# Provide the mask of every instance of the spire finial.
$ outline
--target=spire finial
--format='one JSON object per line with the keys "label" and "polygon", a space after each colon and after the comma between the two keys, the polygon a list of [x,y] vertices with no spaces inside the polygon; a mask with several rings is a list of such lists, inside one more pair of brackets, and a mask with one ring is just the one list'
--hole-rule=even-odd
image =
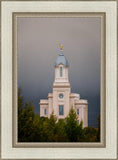
{"label": "spire finial", "polygon": [[63,46],[64,45],[60,44],[60,49],[62,53],[63,50]]}

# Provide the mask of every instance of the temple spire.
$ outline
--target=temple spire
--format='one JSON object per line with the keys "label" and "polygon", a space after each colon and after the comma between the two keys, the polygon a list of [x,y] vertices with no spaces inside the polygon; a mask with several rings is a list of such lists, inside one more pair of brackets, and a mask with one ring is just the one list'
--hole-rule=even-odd
{"label": "temple spire", "polygon": [[64,45],[60,44],[60,49],[62,53],[63,50],[63,46]]}
{"label": "temple spire", "polygon": [[64,66],[68,67],[68,62],[66,58],[63,53],[63,47],[61,43],[60,45],[60,51],[59,55],[56,60],[55,65],[55,67],[59,65],[59,64],[63,64]]}

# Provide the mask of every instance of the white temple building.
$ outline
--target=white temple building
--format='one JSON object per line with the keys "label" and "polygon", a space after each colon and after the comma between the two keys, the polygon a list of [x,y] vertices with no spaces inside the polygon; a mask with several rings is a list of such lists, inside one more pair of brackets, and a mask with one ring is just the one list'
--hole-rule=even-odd
{"label": "white temple building", "polygon": [[74,110],[75,110],[78,116],[78,122],[79,124],[82,120],[83,122],[83,127],[87,127],[88,125],[88,104],[87,100],[83,99],[80,99],[80,94],[72,93],[71,92],[71,87],[69,82],[68,73],[68,66],[69,68],[68,62],[63,53],[62,46],[62,45],[60,46],[61,50],[60,53],[56,60],[55,65],[55,79],[53,85],[53,91],[52,93],[48,93],[48,99],[41,99],[39,105],[40,103],[40,116],[46,117],[50,117],[50,113],[51,115],[53,111],[55,116],[57,116],[57,119],[62,119],[68,116],[68,115],[71,108],[72,106]]}

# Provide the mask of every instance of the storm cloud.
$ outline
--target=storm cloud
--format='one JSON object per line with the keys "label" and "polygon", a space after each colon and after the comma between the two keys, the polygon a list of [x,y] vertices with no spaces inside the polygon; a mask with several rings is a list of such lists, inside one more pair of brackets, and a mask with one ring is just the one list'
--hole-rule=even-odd
{"label": "storm cloud", "polygon": [[100,43],[101,27],[100,18],[89,17],[87,18],[27,18],[18,18],[18,84],[21,88],[26,101],[32,100],[35,107],[35,112],[40,114],[40,108],[39,104],[40,99],[46,99],[49,92],[52,93],[52,87],[54,80],[54,63],[60,51],[59,43],[63,44],[63,52],[69,63],[69,79],[71,86],[71,92],[75,93],[79,93],[81,98],[88,100],[88,118],[89,126],[97,127],[97,118],[99,114],[100,110],[100,56],[101,48]]}

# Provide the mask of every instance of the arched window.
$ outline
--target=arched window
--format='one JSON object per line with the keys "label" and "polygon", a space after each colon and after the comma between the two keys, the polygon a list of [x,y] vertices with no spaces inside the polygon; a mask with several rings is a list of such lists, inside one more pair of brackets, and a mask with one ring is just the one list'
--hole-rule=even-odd
{"label": "arched window", "polygon": [[60,68],[60,77],[64,76],[63,75],[63,70],[61,66]]}

